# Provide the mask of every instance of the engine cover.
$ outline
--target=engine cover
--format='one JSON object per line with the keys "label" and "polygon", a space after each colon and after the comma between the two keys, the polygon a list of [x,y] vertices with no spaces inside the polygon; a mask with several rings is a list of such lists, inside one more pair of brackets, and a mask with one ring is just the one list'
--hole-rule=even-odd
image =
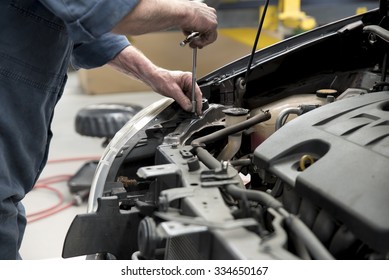
{"label": "engine cover", "polygon": [[[293,187],[299,195],[310,200],[318,206],[324,209],[337,220],[345,224],[357,237],[377,251],[384,252],[389,252],[389,96],[389,92],[385,91],[347,98],[324,106],[302,116],[288,123],[269,138],[255,150],[254,161],[259,168],[264,169],[275,175],[287,184]],[[306,155],[315,162],[306,168],[300,169],[300,160]]]}

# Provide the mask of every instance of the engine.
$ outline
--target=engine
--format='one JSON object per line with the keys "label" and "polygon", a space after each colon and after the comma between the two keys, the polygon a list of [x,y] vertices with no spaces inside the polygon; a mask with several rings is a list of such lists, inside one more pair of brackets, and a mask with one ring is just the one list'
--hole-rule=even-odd
{"label": "engine", "polygon": [[348,98],[323,107],[297,119],[284,127],[280,133],[276,133],[256,149],[254,155],[255,165],[260,169],[264,169],[278,179],[272,191],[273,195],[281,200],[286,209],[300,217],[336,258],[374,258],[381,254],[381,258],[388,252],[389,246],[388,233],[389,225],[386,215],[388,211],[388,182],[389,176],[385,170],[389,160],[388,91],[372,94],[363,94],[357,97]]}

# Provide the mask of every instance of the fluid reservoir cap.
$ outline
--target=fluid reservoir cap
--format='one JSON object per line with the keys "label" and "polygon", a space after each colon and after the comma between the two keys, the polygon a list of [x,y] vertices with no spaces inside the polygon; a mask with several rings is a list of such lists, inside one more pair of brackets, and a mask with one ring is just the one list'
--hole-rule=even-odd
{"label": "fluid reservoir cap", "polygon": [[242,108],[229,108],[224,110],[223,109],[223,113],[227,114],[225,115],[236,116],[240,116],[247,115],[249,111],[248,109]]}
{"label": "fluid reservoir cap", "polygon": [[200,164],[198,159],[194,157],[190,159],[187,162],[189,169],[190,172],[196,171],[200,169]]}
{"label": "fluid reservoir cap", "polygon": [[316,91],[316,96],[320,98],[327,98],[329,96],[336,96],[337,94],[337,90],[333,89],[321,89]]}

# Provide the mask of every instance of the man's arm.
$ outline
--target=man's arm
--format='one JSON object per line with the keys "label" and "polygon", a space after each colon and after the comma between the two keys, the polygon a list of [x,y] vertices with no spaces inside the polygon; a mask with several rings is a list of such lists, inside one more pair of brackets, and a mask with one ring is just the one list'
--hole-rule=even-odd
{"label": "man's arm", "polygon": [[130,34],[137,35],[156,31],[165,30],[174,27],[179,27],[187,36],[194,31],[200,32],[200,37],[193,41],[190,47],[197,47],[201,48],[215,41],[217,37],[217,17],[215,9],[199,2],[183,0],[142,0],[137,6],[114,27],[113,32],[124,34]]}
{"label": "man's arm", "polygon": [[217,18],[215,9],[199,2],[184,0],[87,0],[69,0],[65,1],[51,0],[38,0],[56,15],[63,20],[66,25],[70,36],[76,44],[90,42],[99,38],[104,34],[111,32],[112,30],[117,33],[127,35],[134,35],[174,28],[179,28],[187,35],[194,31],[200,32],[201,36],[192,42],[189,46],[201,48],[215,41],[217,37]]}

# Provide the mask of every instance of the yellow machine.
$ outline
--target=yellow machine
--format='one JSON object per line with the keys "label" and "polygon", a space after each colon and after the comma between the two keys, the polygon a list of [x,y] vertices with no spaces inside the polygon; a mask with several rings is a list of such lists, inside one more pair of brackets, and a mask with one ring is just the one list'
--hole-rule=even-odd
{"label": "yellow machine", "polygon": [[[262,36],[258,46],[258,49],[271,45],[285,38],[285,36],[312,29],[316,27],[316,21],[313,17],[306,15],[306,13],[301,10],[301,0],[280,0],[278,5],[269,5],[266,18],[264,22]],[[250,27],[246,27],[244,28],[225,28],[220,29],[220,33],[224,35],[246,44],[251,45],[255,37],[257,31],[256,28]],[[259,12],[259,18],[262,14],[263,10],[261,6]],[[222,1],[225,3],[240,2],[238,1],[229,1]]]}
{"label": "yellow machine", "polygon": [[297,29],[305,31],[312,29],[316,27],[316,21],[313,17],[306,15],[306,13],[301,10],[301,0],[280,0],[278,6],[278,17],[283,26],[287,27],[285,28]]}

